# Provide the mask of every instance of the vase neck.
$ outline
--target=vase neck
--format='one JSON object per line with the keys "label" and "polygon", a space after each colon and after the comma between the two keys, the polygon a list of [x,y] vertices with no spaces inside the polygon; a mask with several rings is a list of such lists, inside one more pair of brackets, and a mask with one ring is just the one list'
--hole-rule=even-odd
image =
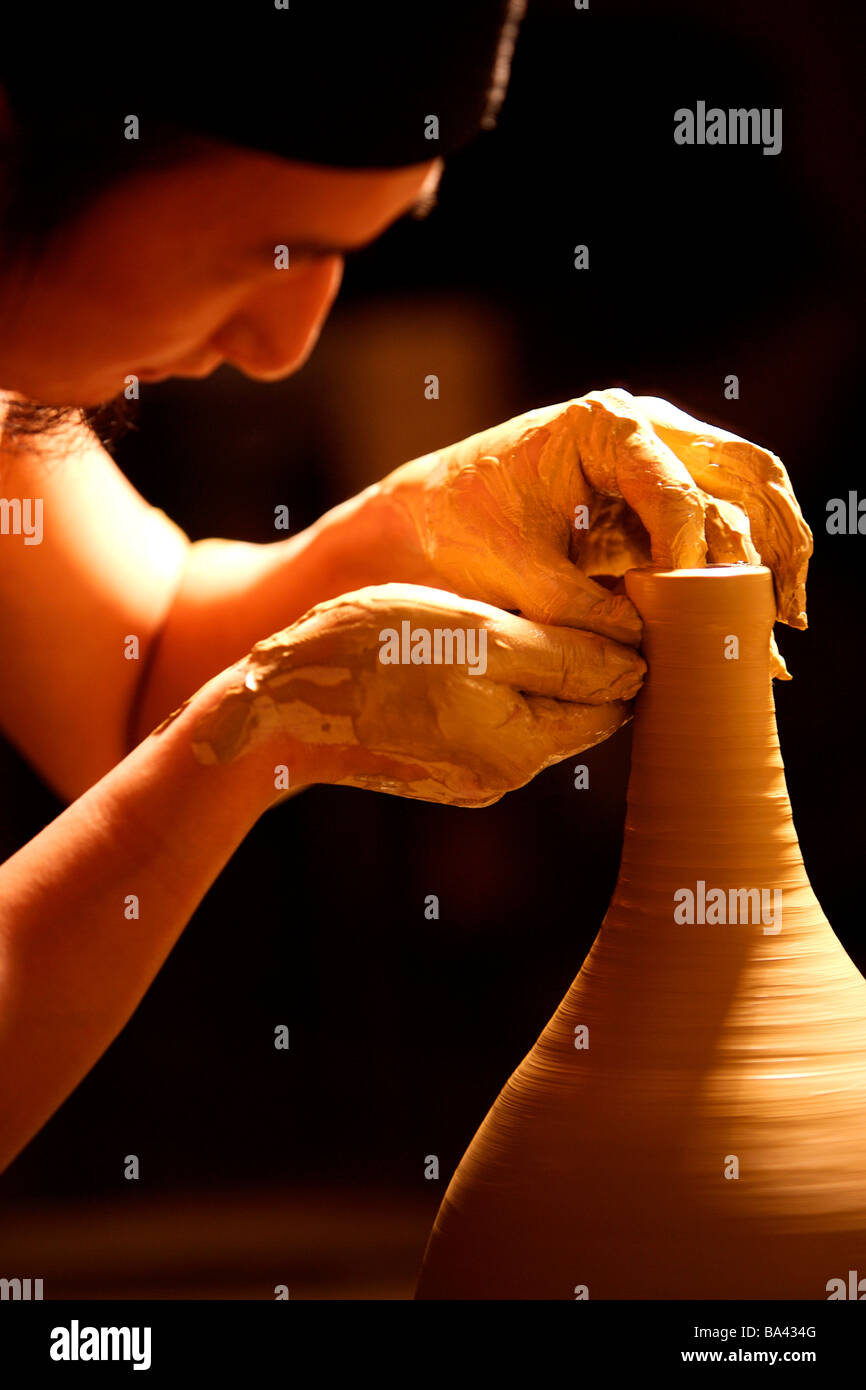
{"label": "vase neck", "polygon": [[770,640],[776,609],[771,573],[762,567],[733,566],[691,571],[637,570],[627,575],[627,589],[645,623],[643,650],[649,666],[645,688],[636,703],[632,760],[623,862],[627,872],[636,860],[651,858],[668,864],[673,876],[723,887],[753,887],[743,876],[772,881],[782,865],[802,864],[787,791],[776,726],[770,669]]}

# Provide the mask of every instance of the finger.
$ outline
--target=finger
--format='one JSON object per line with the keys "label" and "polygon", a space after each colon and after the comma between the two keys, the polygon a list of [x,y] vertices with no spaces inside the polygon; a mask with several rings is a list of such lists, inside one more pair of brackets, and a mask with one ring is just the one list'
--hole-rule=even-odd
{"label": "finger", "polygon": [[569,626],[604,635],[616,641],[635,646],[641,642],[642,623],[637,611],[627,596],[614,594],[595,582],[569,560],[551,549],[538,551],[527,557],[521,571],[512,575],[510,607],[518,608],[524,617],[538,623]]}
{"label": "finger", "polygon": [[642,684],[646,669],[645,660],[633,649],[597,634],[567,627],[542,626],[511,615],[502,615],[487,636],[487,675],[489,679],[510,685],[517,690],[566,701],[594,704],[634,698]]}
{"label": "finger", "polygon": [[527,696],[526,702],[532,721],[533,752],[538,759],[537,771],[604,741],[632,717],[632,708],[630,704],[618,702],[595,706],[563,703],[541,696]]}
{"label": "finger", "polygon": [[[333,615],[345,608],[350,615],[374,610],[390,614],[394,620],[411,619],[419,626],[424,618],[434,625],[452,627],[461,615],[480,620],[482,625],[495,627],[500,620],[516,616],[503,610],[520,607],[523,603],[545,615],[552,609],[552,624],[584,619],[586,627],[611,629],[613,641],[623,640],[636,645],[642,636],[641,620],[627,596],[614,594],[591,581],[565,559],[556,556],[547,572],[540,568],[534,580],[508,583],[501,575],[494,597],[457,595],[453,592],[424,586],[392,583],[368,587],[327,605]],[[536,623],[547,621],[534,613],[524,615]],[[366,641],[365,630],[360,630],[359,640]],[[582,598],[583,586],[589,586],[590,591]],[[558,566],[562,577],[557,579],[554,572]]]}
{"label": "finger", "polygon": [[610,592],[625,592],[611,587],[615,576],[621,579],[629,569],[651,565],[651,543],[647,532],[638,516],[622,498],[604,498],[596,494],[593,499],[591,521],[587,528],[575,532],[568,557],[587,574],[597,578]]}
{"label": "finger", "polygon": [[661,439],[672,449],[704,491],[741,507],[749,518],[751,537],[763,563],[773,571],[779,618],[794,627],[806,628],[805,583],[812,546],[812,534],[804,519],[784,465],[776,455],[736,435],[695,419],[662,399],[640,396],[635,402]]}
{"label": "finger", "polygon": [[704,494],[705,518],[705,532],[708,548],[707,562],[718,564],[740,564],[761,565],[761,558],[751,538],[748,518],[743,510],[733,504],[712,498],[709,494]]}
{"label": "finger", "polygon": [[627,392],[615,391],[593,392],[575,402],[578,444],[583,472],[590,484],[603,495],[622,497],[639,517],[650,537],[653,563],[673,568],[703,567],[706,557],[703,502],[690,472],[651,427]]}
{"label": "finger", "polygon": [[[762,561],[750,536],[748,519],[742,509],[732,504],[715,499],[705,495],[706,533],[708,548],[708,562],[716,564],[739,564],[760,565]],[[771,632],[770,641],[770,677],[790,681],[791,676],[776,643],[775,638]]]}
{"label": "finger", "polygon": [[775,637],[771,632],[770,645],[770,673],[771,679],[791,680],[792,679],[784,659],[777,645]]}
{"label": "finger", "polygon": [[[750,536],[748,519],[742,509],[731,504],[707,496],[705,497],[706,519],[706,534],[708,545],[708,562],[718,564],[740,564],[759,565],[763,562]],[[770,641],[770,677],[789,680],[791,676],[776,643],[775,638],[771,632]]]}

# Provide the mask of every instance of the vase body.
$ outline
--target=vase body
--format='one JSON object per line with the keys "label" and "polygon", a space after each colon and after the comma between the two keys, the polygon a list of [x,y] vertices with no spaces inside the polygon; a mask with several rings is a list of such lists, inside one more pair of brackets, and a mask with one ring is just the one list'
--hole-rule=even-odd
{"label": "vase body", "polygon": [[598,936],[561,1006],[497,1098],[447,1188],[425,1255],[418,1298],[620,1299],[828,1299],[840,1280],[866,1297],[866,983],[832,931],[809,885],[793,824],[776,729],[768,644],[775,615],[772,575],[762,567],[737,566],[688,571],[637,570],[626,576],[627,591],[644,619],[648,678],[636,704],[624,847],[616,889]]}

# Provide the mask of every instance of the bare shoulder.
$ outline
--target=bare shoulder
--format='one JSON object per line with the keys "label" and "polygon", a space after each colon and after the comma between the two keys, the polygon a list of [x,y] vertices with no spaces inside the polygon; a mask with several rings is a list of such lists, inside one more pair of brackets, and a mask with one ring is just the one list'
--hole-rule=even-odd
{"label": "bare shoulder", "polygon": [[5,592],[20,580],[41,588],[54,605],[72,602],[74,590],[80,590],[82,606],[99,600],[116,609],[125,607],[124,595],[130,596],[175,583],[189,543],[181,529],[135,489],[91,430],[73,416],[42,432],[19,434],[9,429],[10,398],[0,396],[0,589]]}
{"label": "bare shoulder", "polygon": [[0,728],[63,795],[77,795],[125,755],[129,718],[146,654],[170,607],[182,576],[189,542],[180,529],[135,489],[96,437],[85,425],[63,421],[58,427],[29,434],[9,430],[7,401],[6,429],[0,441],[0,715]]}

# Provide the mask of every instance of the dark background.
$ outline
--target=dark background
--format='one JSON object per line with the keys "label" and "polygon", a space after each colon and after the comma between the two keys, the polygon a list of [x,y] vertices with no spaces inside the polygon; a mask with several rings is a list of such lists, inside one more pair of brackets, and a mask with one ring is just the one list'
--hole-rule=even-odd
{"label": "dark background", "polygon": [[[226,369],[207,381],[147,387],[136,432],[118,446],[118,462],[148,499],[167,510],[189,533],[271,541],[274,505],[289,504],[294,534],[327,508],[402,462],[526,409],[613,385],[663,397],[772,449],[784,459],[815,537],[806,634],[776,629],[795,680],[776,687],[781,739],[797,826],[813,886],[838,935],[862,969],[866,956],[859,878],[864,770],[859,683],[865,537],[826,535],[826,501],[861,486],[862,412],[857,336],[864,292],[863,36],[843,6],[787,0],[647,6],[593,1],[587,13],[566,4],[530,3],[500,124],[447,164],[437,208],[426,222],[401,224],[349,263],[342,292],[311,363],[293,380],[262,386]],[[143,1168],[135,1199],[174,1202],[252,1192],[327,1194],[304,1239],[311,1250],[374,1194],[407,1195],[419,1260],[425,1232],[449,1177],[488,1106],[558,1004],[600,925],[617,872],[629,758],[628,730],[484,811],[445,808],[347,789],[316,788],[268,813],[244,842],[191,922],[132,1021],[70,1099],[0,1179],[0,1212],[73,1209],[93,1214],[129,1199],[122,1156],[136,1152]],[[783,151],[774,158],[753,147],[676,147],[672,112],[701,98],[709,105],[783,107]],[[62,808],[7,746],[1,750],[0,851],[11,854]],[[374,1272],[382,1257],[375,1219],[349,1264]],[[590,792],[573,789],[573,762],[590,765]],[[290,1026],[290,1052],[274,1052],[274,1024]],[[440,374],[441,400],[423,399],[426,373]],[[424,1181],[425,1155],[439,1155],[441,1182]],[[573,269],[575,244],[589,245],[590,270]],[[724,400],[724,377],[739,375],[740,400]],[[441,919],[425,921],[424,898],[439,895]],[[76,1289],[74,1252],[60,1266]]]}

